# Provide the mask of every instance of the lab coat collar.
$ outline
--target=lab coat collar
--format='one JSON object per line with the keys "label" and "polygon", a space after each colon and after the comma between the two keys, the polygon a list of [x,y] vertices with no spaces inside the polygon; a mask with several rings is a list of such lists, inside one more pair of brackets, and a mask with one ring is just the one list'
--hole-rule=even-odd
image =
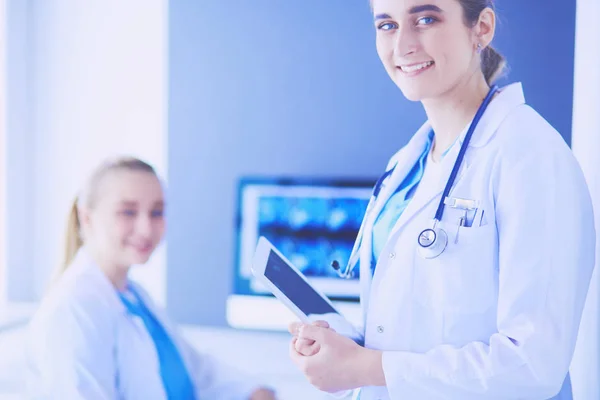
{"label": "lab coat collar", "polygon": [[[526,103],[521,82],[517,82],[501,88],[496,96],[489,104],[477,126],[469,143],[469,147],[482,147],[486,145],[494,135],[501,124],[513,109]],[[467,129],[462,134],[459,139],[460,144],[462,144],[466,135]]]}
{"label": "lab coat collar", "polygon": [[121,313],[126,313],[126,309],[118,295],[117,290],[97,264],[93,259],[85,246],[83,246],[78,251],[71,264],[68,268],[67,272],[72,270],[74,274],[77,274],[80,278],[84,276],[94,281],[94,287],[101,291],[104,296],[113,308]]}
{"label": "lab coat collar", "polygon": [[[495,98],[489,104],[477,126],[469,143],[469,147],[481,147],[486,145],[493,136],[502,122],[510,113],[514,108],[526,103],[521,82],[517,82],[501,88]],[[421,151],[432,129],[429,121],[426,121],[413,136],[407,145],[405,150],[410,154]],[[462,144],[468,130],[469,129],[465,129],[459,138],[459,144]],[[400,151],[394,158],[397,159],[400,155]]]}
{"label": "lab coat collar", "polygon": [[[521,83],[515,83],[501,89],[499,93],[488,106],[474,132],[468,147],[481,147],[486,145],[494,135],[501,123],[515,107],[524,104],[524,97]],[[430,123],[426,122],[416,133],[406,147],[397,154],[393,163],[397,168],[389,179],[389,183],[381,192],[380,198],[373,213],[375,219],[393,193],[420,156],[431,131]],[[409,221],[442,193],[450,174],[467,131],[466,129],[459,139],[459,145],[454,145],[442,160],[440,181],[436,184],[422,185],[422,189],[417,191],[414,197],[400,217],[391,231],[390,236]],[[469,166],[469,161],[466,157],[461,165],[453,187],[458,183]],[[370,223],[375,223],[374,218]]]}
{"label": "lab coat collar", "polygon": [[387,180],[382,185],[379,194],[372,205],[372,209],[367,213],[364,228],[360,250],[361,300],[363,304],[363,310],[368,309],[368,304],[371,275],[372,241],[372,229],[376,219],[389,199],[401,182],[408,174],[422,153],[429,136],[431,129],[426,122],[413,136],[409,143],[394,155],[390,160],[386,169],[389,170],[394,168],[393,172]]}

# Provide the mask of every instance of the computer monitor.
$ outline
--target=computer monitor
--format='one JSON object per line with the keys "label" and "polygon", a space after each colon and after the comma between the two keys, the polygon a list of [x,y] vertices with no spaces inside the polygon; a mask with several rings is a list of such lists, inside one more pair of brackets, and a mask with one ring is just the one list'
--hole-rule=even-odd
{"label": "computer monitor", "polygon": [[356,308],[359,296],[358,268],[353,279],[341,279],[331,265],[335,259],[343,269],[347,263],[371,194],[374,180],[304,179],[251,178],[241,178],[238,185],[237,216],[236,232],[237,236],[236,263],[234,277],[234,293],[228,300],[228,320],[231,325],[241,327],[280,328],[286,324],[280,319],[290,316],[264,286],[252,276],[251,265],[258,238],[263,235],[270,241],[301,271],[308,277],[309,282],[336,302],[342,302],[341,308]]}

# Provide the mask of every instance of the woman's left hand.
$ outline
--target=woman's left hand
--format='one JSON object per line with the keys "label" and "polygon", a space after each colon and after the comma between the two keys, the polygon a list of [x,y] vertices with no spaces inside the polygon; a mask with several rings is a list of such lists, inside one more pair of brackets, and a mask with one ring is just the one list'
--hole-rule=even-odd
{"label": "woman's left hand", "polygon": [[256,390],[251,394],[250,400],[276,400],[276,398],[275,394],[272,390],[264,388],[260,388]]}
{"label": "woman's left hand", "polygon": [[[352,340],[338,334],[330,329],[313,325],[302,325],[298,331],[298,336],[292,339],[289,350],[291,359],[300,369],[304,373],[311,384],[322,391],[331,392],[336,392],[364,386],[377,385],[386,385],[381,364],[381,352],[361,347]],[[303,355],[296,350],[296,342],[303,339],[314,342],[315,350],[313,355],[307,356]]]}

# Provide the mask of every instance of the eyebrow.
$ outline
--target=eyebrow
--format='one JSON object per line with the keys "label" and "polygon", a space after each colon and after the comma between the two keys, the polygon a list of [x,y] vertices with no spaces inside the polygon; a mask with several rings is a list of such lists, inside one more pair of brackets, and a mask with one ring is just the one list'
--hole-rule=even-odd
{"label": "eyebrow", "polygon": [[375,16],[375,20],[386,19],[391,19],[391,16],[388,14],[382,13],[384,14],[379,14]]}
{"label": "eyebrow", "polygon": [[[438,6],[430,4],[426,4],[424,5],[416,6],[409,9],[409,14],[415,14],[420,13],[426,11],[431,11],[440,13],[443,12]],[[391,19],[390,15],[386,13],[381,13],[383,14],[378,14],[375,16],[375,20],[386,19]]]}
{"label": "eyebrow", "polygon": [[409,10],[409,14],[414,14],[426,11],[432,11],[441,13],[442,11],[438,6],[430,4],[424,4],[426,5],[422,5],[413,7]]}
{"label": "eyebrow", "polygon": [[137,206],[137,202],[133,201],[121,201],[119,204],[122,206]]}

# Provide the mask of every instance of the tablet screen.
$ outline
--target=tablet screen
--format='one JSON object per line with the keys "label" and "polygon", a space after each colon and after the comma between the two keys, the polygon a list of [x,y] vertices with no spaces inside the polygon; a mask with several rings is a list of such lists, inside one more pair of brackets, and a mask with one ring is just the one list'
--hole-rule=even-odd
{"label": "tablet screen", "polygon": [[337,313],[323,298],[276,253],[271,250],[268,259],[264,276],[268,279],[296,305],[305,315],[309,316],[315,314],[320,315],[330,313]]}

